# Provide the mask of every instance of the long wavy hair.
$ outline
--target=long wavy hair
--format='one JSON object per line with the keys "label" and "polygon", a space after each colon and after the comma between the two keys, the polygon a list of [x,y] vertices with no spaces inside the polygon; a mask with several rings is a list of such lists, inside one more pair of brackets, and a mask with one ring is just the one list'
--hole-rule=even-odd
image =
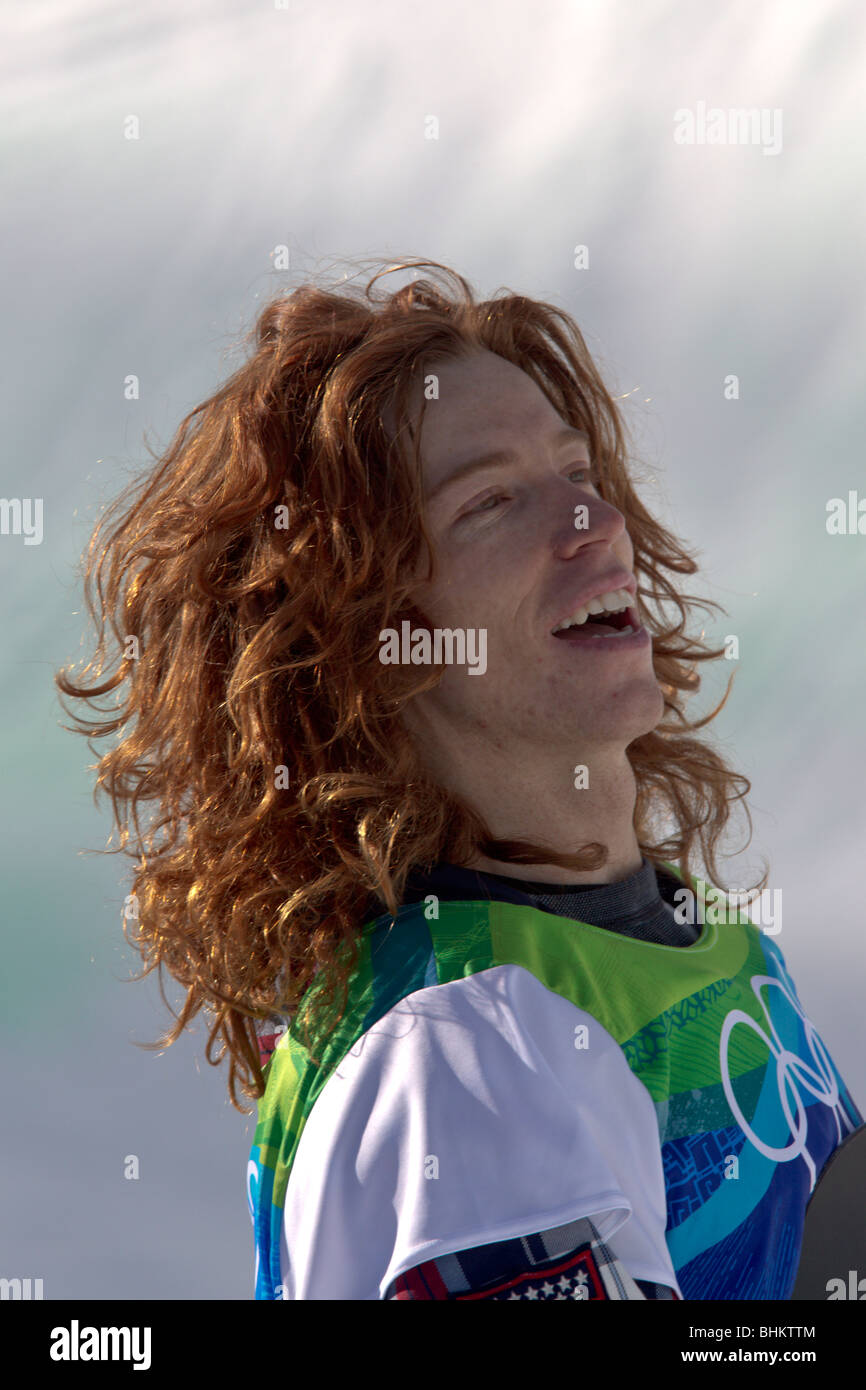
{"label": "long wavy hair", "polygon": [[[573,320],[556,306],[503,290],[479,303],[466,279],[436,261],[410,260],[379,270],[365,286],[305,284],[268,302],[250,333],[248,361],[182,420],[167,451],[104,512],[83,558],[85,600],[98,632],[97,650],[76,681],[67,666],[53,677],[62,694],[85,702],[96,719],[74,714],[74,733],[118,739],[99,759],[94,797],[107,788],[119,834],[119,849],[137,861],[123,927],[149,972],[165,967],[187,990],[183,1009],[152,1049],[173,1044],[203,1006],[212,1021],[205,1056],[215,1066],[229,1053],[228,1091],[234,1107],[265,1092],[255,1024],[277,1011],[292,1019],[303,1000],[308,1045],[311,1003],[321,1027],[343,1017],[364,921],[398,910],[409,871],[442,862],[465,865],[477,852],[502,860],[590,869],[605,863],[607,850],[597,842],[563,855],[540,843],[495,840],[476,811],[430,780],[399,714],[404,703],[438,683],[445,668],[386,665],[379,660],[379,632],[408,616],[416,627],[427,621],[408,599],[418,557],[436,563],[423,519],[420,456],[409,400],[429,361],[487,348],[528,372],[569,425],[586,430],[601,473],[600,494],[623,513],[633,546],[640,616],[652,635],[654,670],[664,695],[665,719],[627,749],[636,780],[635,834],[646,858],[676,862],[688,885],[696,853],[720,885],[714,851],[733,808],[752,788],[697,732],[717,716],[731,689],[707,716],[689,723],[683,705],[700,686],[696,665],[725,655],[685,633],[692,606],[721,607],[680,593],[676,581],[699,568],[691,555],[644,507],[629,477],[625,426]],[[387,295],[376,282],[390,271],[429,272]],[[391,410],[400,428],[389,434],[382,416]],[[152,803],[147,825],[140,825],[140,803]],[[109,710],[96,701],[120,691]]]}

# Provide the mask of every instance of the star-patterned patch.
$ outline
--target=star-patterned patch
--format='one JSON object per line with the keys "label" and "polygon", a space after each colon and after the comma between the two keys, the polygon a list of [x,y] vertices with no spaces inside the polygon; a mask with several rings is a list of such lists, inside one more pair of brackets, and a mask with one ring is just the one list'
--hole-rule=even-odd
{"label": "star-patterned patch", "polygon": [[541,1274],[537,1271],[527,1272],[502,1281],[486,1290],[454,1295],[459,1300],[490,1299],[500,1301],[552,1299],[574,1299],[585,1301],[608,1298],[591,1246],[587,1246],[575,1252],[573,1256]]}
{"label": "star-patterned patch", "polygon": [[496,1301],[677,1299],[673,1289],[646,1281],[636,1281],[628,1274],[590,1220],[586,1217],[567,1225],[531,1235],[472,1248],[424,1262],[393,1279],[384,1298],[391,1300],[437,1299],[454,1301],[487,1300]]}

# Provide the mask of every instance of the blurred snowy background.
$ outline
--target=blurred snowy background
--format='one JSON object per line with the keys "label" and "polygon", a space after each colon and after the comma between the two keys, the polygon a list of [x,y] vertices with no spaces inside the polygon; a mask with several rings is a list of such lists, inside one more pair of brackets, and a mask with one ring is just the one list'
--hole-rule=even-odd
{"label": "blurred snowy background", "polygon": [[[86,742],[63,731],[52,672],[77,657],[85,622],[75,568],[98,512],[178,424],[239,362],[231,350],[267,298],[341,262],[425,256],[453,265],[484,295],[502,286],[558,302],[574,315],[634,430],[637,455],[656,480],[645,496],[698,551],[703,567],[690,589],[722,602],[729,615],[707,620],[710,637],[741,639],[733,696],[714,727],[733,764],[751,778],[755,836],[748,852],[726,864],[731,883],[751,882],[766,855],[785,902],[781,944],[805,1004],[862,1110],[866,1108],[862,784],[866,536],[827,534],[826,502],[866,486],[863,461],[865,324],[863,267],[866,10],[854,3],[697,5],[680,0],[542,0],[538,4],[298,3],[157,0],[132,8],[97,0],[39,1],[18,7],[0,50],[0,144],[3,156],[3,496],[44,498],[43,543],[0,535],[5,642],[2,652],[3,868],[1,1275],[43,1278],[45,1298],[251,1298],[254,1262],[244,1172],[254,1127],[227,1104],[225,1071],[204,1061],[204,1024],[161,1056],[137,1050],[168,1021],[153,977],[138,986],[117,983],[139,964],[120,936],[127,859],[85,852],[106,845],[110,807],[93,808]],[[676,111],[763,110],[766,138],[730,143],[678,143]],[[123,1180],[123,1157],[140,1155],[141,1180]],[[140,400],[124,399],[128,373],[141,378]],[[277,247],[289,247],[289,272],[276,268]],[[739,399],[726,399],[724,381],[739,378]],[[588,247],[589,266],[575,267],[575,246]]]}

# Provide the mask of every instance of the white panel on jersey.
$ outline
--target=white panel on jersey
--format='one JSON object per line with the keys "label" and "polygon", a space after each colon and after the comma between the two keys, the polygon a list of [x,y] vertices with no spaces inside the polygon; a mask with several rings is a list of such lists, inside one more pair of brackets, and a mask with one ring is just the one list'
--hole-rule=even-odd
{"label": "white panel on jersey", "polygon": [[[680,1293],[665,1240],[666,1202],[657,1121],[650,1094],[630,1070],[620,1046],[594,1018],[546,987],[522,966],[504,965],[408,995],[360,1038],[325,1084],[301,1134],[287,1190],[281,1246],[286,1298],[374,1300],[382,1297],[393,1278],[425,1260],[590,1217],[632,1277],[665,1283]],[[576,1046],[578,1025],[586,1025],[586,1047]]]}

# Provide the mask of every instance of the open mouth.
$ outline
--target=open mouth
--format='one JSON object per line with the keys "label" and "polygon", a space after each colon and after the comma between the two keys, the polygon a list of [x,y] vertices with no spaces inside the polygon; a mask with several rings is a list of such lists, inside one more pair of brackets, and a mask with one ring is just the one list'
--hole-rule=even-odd
{"label": "open mouth", "polygon": [[635,609],[628,606],[616,611],[606,611],[595,614],[588,614],[583,622],[556,629],[552,635],[561,641],[578,642],[595,640],[602,637],[625,636],[638,632],[641,622]]}

